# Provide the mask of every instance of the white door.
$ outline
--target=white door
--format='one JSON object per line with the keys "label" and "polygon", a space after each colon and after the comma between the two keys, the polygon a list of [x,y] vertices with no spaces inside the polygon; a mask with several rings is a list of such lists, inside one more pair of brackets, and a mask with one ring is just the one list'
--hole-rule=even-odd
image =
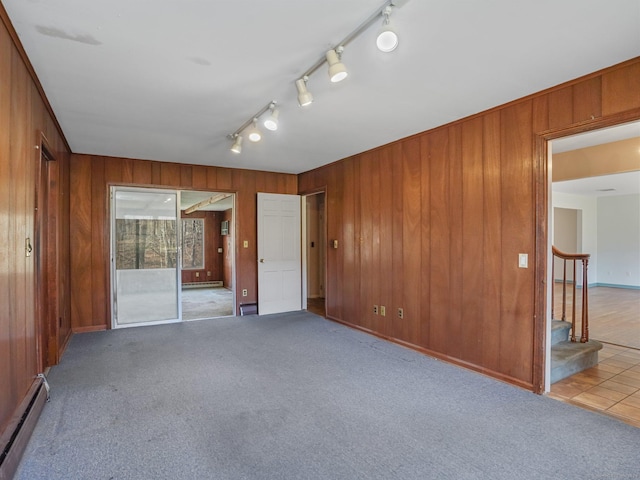
{"label": "white door", "polygon": [[300,197],[296,195],[258,193],[258,207],[257,211],[258,235],[258,314],[268,314],[302,310],[301,297],[302,299],[301,244]]}

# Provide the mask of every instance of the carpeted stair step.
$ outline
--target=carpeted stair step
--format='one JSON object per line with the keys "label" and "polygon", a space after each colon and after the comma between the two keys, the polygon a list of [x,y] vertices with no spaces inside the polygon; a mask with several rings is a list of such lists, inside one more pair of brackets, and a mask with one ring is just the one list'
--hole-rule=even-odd
{"label": "carpeted stair step", "polygon": [[565,341],[552,346],[551,351],[551,384],[568,377],[598,364],[598,351],[603,348],[601,343],[595,340],[591,340],[585,343]]}
{"label": "carpeted stair step", "polygon": [[561,342],[569,341],[569,333],[571,329],[571,323],[566,321],[558,320],[552,320],[551,333],[551,346],[555,345]]}

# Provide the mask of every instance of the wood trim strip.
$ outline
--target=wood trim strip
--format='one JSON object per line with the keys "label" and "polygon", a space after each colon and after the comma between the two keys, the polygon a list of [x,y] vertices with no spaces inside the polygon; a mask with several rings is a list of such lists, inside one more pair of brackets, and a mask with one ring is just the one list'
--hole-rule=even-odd
{"label": "wood trim strip", "polygon": [[37,378],[33,383],[27,395],[18,408],[10,424],[3,434],[1,443],[3,450],[8,447],[7,456],[0,462],[0,480],[8,480],[12,479],[16,471],[45,403],[47,398],[46,388],[44,388],[42,379]]}
{"label": "wood trim strip", "polygon": [[487,376],[494,379],[531,391],[533,390],[534,385],[490,369],[481,367],[472,363],[466,362],[459,359],[430,350],[396,338],[385,335],[358,325],[347,322],[331,316],[327,315],[327,319],[345,326],[371,335],[376,337],[415,351],[417,352],[446,362]]}
{"label": "wood trim strip", "polygon": [[72,332],[73,334],[82,333],[87,333],[100,331],[104,331],[107,329],[105,325],[96,325],[92,326],[73,327]]}
{"label": "wood trim strip", "polygon": [[15,47],[27,70],[29,75],[33,82],[42,100],[44,105],[62,140],[67,151],[72,153],[72,151],[50,103],[33,67],[6,11],[0,1],[0,18],[11,38]]}

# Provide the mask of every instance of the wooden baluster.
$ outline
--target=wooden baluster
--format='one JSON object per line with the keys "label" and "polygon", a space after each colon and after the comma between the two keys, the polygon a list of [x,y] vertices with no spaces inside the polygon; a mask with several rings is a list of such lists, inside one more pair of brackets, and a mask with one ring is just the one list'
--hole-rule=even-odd
{"label": "wooden baluster", "polygon": [[587,272],[588,268],[588,258],[585,258],[582,260],[583,264],[583,284],[582,307],[582,332],[580,341],[583,343],[588,342],[589,338],[588,313],[588,276]]}
{"label": "wooden baluster", "polygon": [[566,276],[567,278],[566,269],[566,259],[563,259],[563,272],[562,293],[562,314],[561,319],[562,321],[566,321]]}
{"label": "wooden baluster", "polygon": [[554,319],[555,317],[555,257],[553,253],[552,256],[552,270],[551,274],[552,280],[551,297],[552,313],[551,318]]}
{"label": "wooden baluster", "polygon": [[572,303],[572,336],[571,341],[574,342],[576,341],[576,337],[575,333],[576,327],[576,298],[577,290],[576,267],[576,261],[577,260],[573,259],[573,274]]}

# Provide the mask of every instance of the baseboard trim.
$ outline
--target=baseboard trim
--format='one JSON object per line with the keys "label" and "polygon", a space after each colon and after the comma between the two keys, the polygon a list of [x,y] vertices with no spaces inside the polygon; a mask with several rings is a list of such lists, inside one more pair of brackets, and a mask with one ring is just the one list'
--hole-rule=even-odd
{"label": "baseboard trim", "polygon": [[75,334],[76,333],[87,333],[106,330],[106,326],[102,325],[97,325],[97,326],[75,327],[72,328],[72,332]]}
{"label": "baseboard trim", "polygon": [[405,341],[388,336],[360,326],[330,316],[326,316],[327,319],[346,326],[363,332],[410,349],[420,353],[475,372],[511,385],[536,393],[542,393],[536,391],[533,384],[475,364],[433,351]]}
{"label": "baseboard trim", "polygon": [[2,451],[0,454],[0,480],[11,480],[16,472],[27,445],[46,401],[47,397],[47,393],[41,378],[37,378],[32,385],[25,398],[17,409],[16,413],[1,438]]}

